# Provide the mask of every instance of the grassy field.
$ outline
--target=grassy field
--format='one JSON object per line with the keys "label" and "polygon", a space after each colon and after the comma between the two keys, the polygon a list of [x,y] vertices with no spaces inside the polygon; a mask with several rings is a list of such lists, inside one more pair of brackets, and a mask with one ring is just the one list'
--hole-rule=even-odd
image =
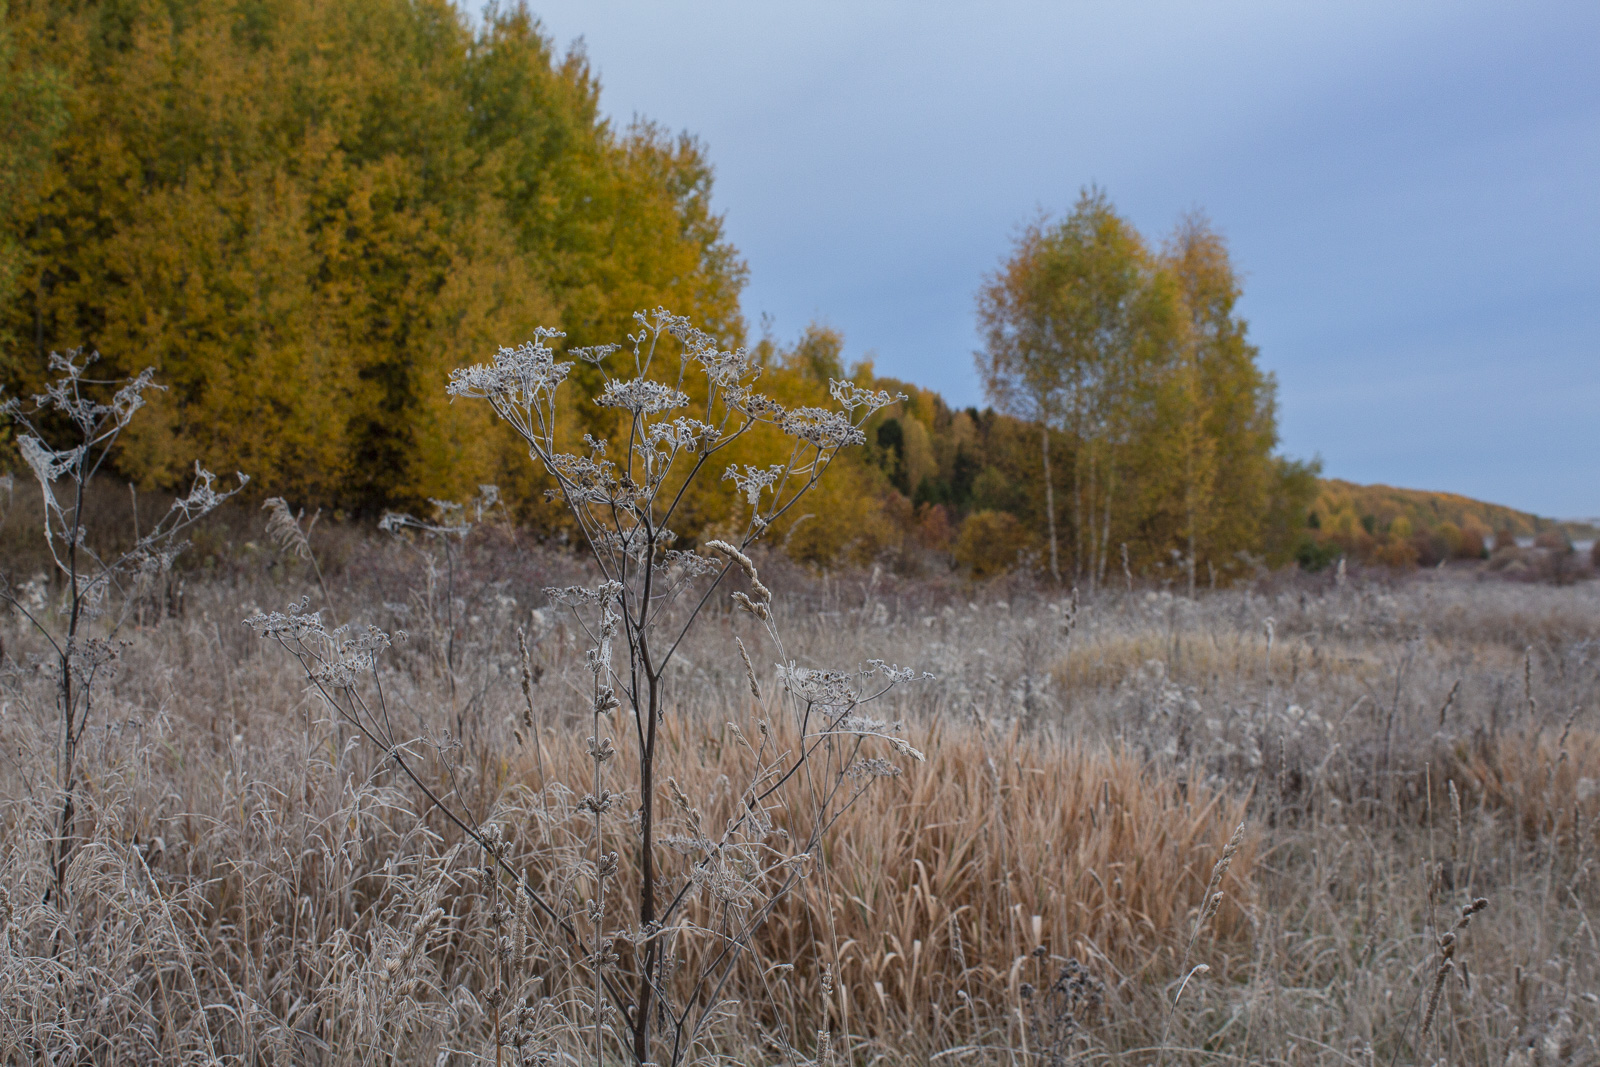
{"label": "grassy field", "polygon": [[[1154,589],[1114,589],[1087,600],[1020,580],[981,585],[872,572],[817,575],[774,560],[761,562],[788,644],[774,649],[751,617],[716,601],[681,651],[662,725],[677,827],[720,826],[738,811],[757,748],[794,746],[797,728],[777,711],[775,665],[897,663],[935,676],[894,688],[876,714],[927,758],[888,764],[828,832],[791,893],[746,922],[750,948],[708,1008],[688,1058],[697,1062],[904,1064],[1422,1063],[1595,1064],[1600,1030],[1599,739],[1600,587],[1511,584],[1459,567],[1404,578],[1283,575],[1189,600]],[[584,779],[591,774],[585,637],[540,591],[584,580],[578,560],[489,530],[449,557],[428,545],[332,529],[322,541],[329,604],[313,575],[246,529],[149,594],[105,669],[84,744],[71,861],[58,888],[50,857],[60,809],[54,691],[43,645],[18,616],[4,618],[0,721],[0,1063],[514,1064],[595,1062],[589,961],[555,932],[559,922],[583,925],[596,888]],[[380,659],[378,677],[395,730],[443,805],[502,836],[506,861],[556,907],[546,916],[513,895],[439,806],[329,710],[294,661],[241,620],[304,596],[335,618],[405,632]],[[712,885],[687,909],[676,965],[688,973],[725,898]],[[639,862],[624,794],[604,831],[625,876]],[[803,834],[799,812],[780,810],[773,832]],[[622,1045],[605,1040],[599,1059],[620,1064]],[[618,766],[633,755],[619,724]]]}

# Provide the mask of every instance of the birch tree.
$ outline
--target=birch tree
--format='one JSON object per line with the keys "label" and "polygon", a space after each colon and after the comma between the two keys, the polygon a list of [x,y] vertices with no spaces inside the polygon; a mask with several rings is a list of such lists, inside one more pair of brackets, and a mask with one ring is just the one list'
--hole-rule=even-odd
{"label": "birch tree", "polygon": [[1257,365],[1258,348],[1248,341],[1247,324],[1236,310],[1242,289],[1224,239],[1203,215],[1196,213],[1183,218],[1163,247],[1161,263],[1178,287],[1185,316],[1183,363],[1193,398],[1188,410],[1192,430],[1185,459],[1185,498],[1192,506],[1186,515],[1186,564],[1192,589],[1197,560],[1221,568],[1230,567],[1240,550],[1258,550],[1266,533],[1263,523],[1277,475],[1272,452],[1276,445],[1275,380]]}
{"label": "birch tree", "polygon": [[1059,222],[1036,221],[1021,233],[1010,257],[979,292],[978,310],[986,347],[977,354],[978,369],[991,402],[1002,412],[1040,423],[1052,572],[1060,576],[1049,456],[1050,430],[1061,430],[1072,444],[1071,486],[1074,575],[1094,587],[1104,580],[1124,483],[1120,476],[1130,449],[1145,437],[1158,409],[1159,391],[1174,362],[1181,325],[1178,291],[1133,226],[1115,212],[1103,191],[1084,191],[1072,213]]}
{"label": "birch tree", "polygon": [[1050,456],[1050,431],[1062,418],[1068,368],[1056,318],[1050,313],[1051,272],[1042,224],[1035,224],[1022,234],[1011,258],[992,276],[979,295],[978,310],[986,347],[976,354],[977,368],[991,403],[1001,412],[1039,425],[1050,565],[1053,581],[1060,583],[1060,560]]}

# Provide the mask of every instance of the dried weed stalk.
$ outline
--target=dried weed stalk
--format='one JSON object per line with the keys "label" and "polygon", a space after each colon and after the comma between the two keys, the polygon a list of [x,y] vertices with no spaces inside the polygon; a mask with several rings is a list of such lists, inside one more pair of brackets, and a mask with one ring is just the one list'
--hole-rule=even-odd
{"label": "dried weed stalk", "polygon": [[49,366],[56,377],[28,401],[13,397],[0,404],[0,414],[15,427],[17,448],[33,475],[43,496],[44,536],[54,568],[56,588],[42,604],[22,594],[12,576],[0,572],[0,598],[26,619],[52,647],[59,729],[56,747],[56,789],[59,795],[53,850],[56,892],[63,890],[67,867],[77,843],[76,820],[80,745],[93,715],[96,688],[114,674],[122,648],[117,636],[142,597],[167,575],[187,543],[181,538],[194,524],[244,487],[248,479],[242,473],[234,490],[217,492],[213,475],[195,463],[195,480],[188,494],[177,498],[152,526],[140,532],[136,497],[131,543],[119,546],[114,532],[87,528],[84,499],[151,389],[157,389],[152,368],[132,378],[93,378],[88,373],[100,357],[77,350],[63,356],[52,353]]}
{"label": "dried weed stalk", "polygon": [[[541,329],[532,342],[451,375],[450,395],[485,399],[516,429],[578,524],[597,573],[597,584],[546,590],[588,638],[590,777],[576,806],[589,822],[588,845],[552,894],[536,888],[510,866],[503,827],[480,822],[422,779],[412,743],[395,732],[378,667],[392,636],[374,628],[329,628],[303,606],[250,618],[251,627],[295,655],[320,698],[384,754],[486,857],[481,876],[492,887],[504,880],[541,918],[537,933],[565,965],[553,984],[576,991],[587,973],[587,998],[566,1002],[597,1067],[619,1053],[638,1063],[681,1064],[697,1057],[710,1027],[733,1008],[724,991],[739,973],[772,974],[797,962],[760,958],[758,933],[775,908],[817,864],[823,836],[875,778],[899,773],[886,756],[921,757],[893,724],[864,715],[864,708],[913,674],[877,660],[840,671],[803,666],[785,655],[776,608],[748,550],[816,484],[841,449],[862,443],[861,422],[896,398],[835,380],[829,389],[841,409],[787,408],[754,388],[760,369],[743,350],[726,351],[684,319],[659,310],[637,314],[626,377],[612,376],[617,346],[573,350],[601,377],[597,406],[619,420],[619,449],[588,434],[569,452],[560,389],[573,368],[549,346],[562,335]],[[736,645],[754,697],[752,730],[728,724],[748,755],[733,812],[715,824],[704,814],[718,799],[691,800],[665,767],[660,737],[670,705],[673,657],[720,586],[736,571],[745,587],[730,596],[771,644],[791,745],[778,740],[744,643]],[[680,547],[672,526],[695,484],[716,475],[717,458],[742,437],[763,432],[785,442],[786,461],[763,468],[726,465],[719,477],[733,482],[748,505],[743,527],[733,538],[706,542],[706,554]],[[519,974],[498,888],[489,893],[497,951],[489,1003],[499,1046],[507,1044],[501,1021],[510,1005],[527,995],[532,975]],[[448,545],[464,526],[446,504],[433,524],[391,515],[385,528],[420,530]],[[778,1040],[786,1059],[798,1056],[781,1030]]]}

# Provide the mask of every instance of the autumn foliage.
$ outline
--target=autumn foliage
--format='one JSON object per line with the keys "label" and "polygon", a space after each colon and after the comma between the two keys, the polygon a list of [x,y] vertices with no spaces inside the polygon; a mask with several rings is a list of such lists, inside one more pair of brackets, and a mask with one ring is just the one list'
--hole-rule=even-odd
{"label": "autumn foliage", "polygon": [[16,0],[4,18],[15,87],[23,76],[51,87],[57,133],[12,197],[6,223],[15,253],[12,285],[0,310],[4,376],[14,388],[34,384],[51,349],[97,348],[117,371],[153,366],[168,390],[130,438],[120,464],[138,482],[171,484],[194,454],[214,469],[248,469],[264,492],[361,510],[455,492],[521,468],[520,454],[481,412],[450,408],[441,389],[449,370],[530,335],[535,325],[561,325],[575,344],[619,338],[636,307],[667,304],[733,341],[742,333],[737,298],[744,271],[709,207],[710,169],[697,143],[643,124],[616,131],[597,112],[598,86],[580,52],[558,57],[526,9],[491,9],[477,27],[443,0],[256,0],[132,0],[73,4]]}
{"label": "autumn foliage", "polygon": [[1507,562],[1518,553],[1518,538],[1541,550],[1567,552],[1572,538],[1592,538],[1595,530],[1582,523],[1560,522],[1456,494],[1372,485],[1359,485],[1336,479],[1320,480],[1302,537],[1305,560],[1327,561],[1340,556],[1401,568],[1486,559],[1493,553]]}
{"label": "autumn foliage", "polygon": [[[14,394],[36,390],[51,351],[98,350],[113,375],[154,367],[163,390],[114,457],[120,475],[144,489],[175,488],[196,456],[211,470],[250,472],[256,493],[358,517],[470,496],[491,482],[520,519],[547,535],[571,534],[515,439],[478,409],[451,404],[441,388],[451,371],[556,326],[567,348],[621,341],[634,308],[669,307],[730,347],[748,342],[738,303],[746,271],[711,204],[712,171],[703,145],[640,120],[620,130],[599,113],[599,85],[580,50],[559,54],[526,8],[492,6],[478,19],[444,0],[12,0],[0,20],[0,380]],[[1222,237],[1201,218],[1186,219],[1158,247],[1091,190],[1067,218],[1029,227],[979,297],[991,408],[955,409],[934,393],[844,361],[844,337],[823,327],[749,346],[767,392],[790,407],[826,403],[830,378],[907,395],[866,425],[867,446],[842,456],[808,505],[773,531],[789,556],[819,566],[887,560],[902,571],[953,566],[978,577],[1023,567],[1095,584],[1123,567],[1152,579],[1219,583],[1292,558],[1303,540],[1316,469],[1277,457],[1274,391],[1235,307],[1242,289]],[[737,510],[731,484],[698,487],[684,505],[682,536],[715,537]],[[1036,390],[1005,378],[1004,358],[1043,344],[1055,362]],[[563,438],[614,437],[622,424],[576,404]],[[774,444],[752,435],[731,461],[775,463]],[[593,396],[599,377],[581,368],[569,387]]]}
{"label": "autumn foliage", "polygon": [[1030,225],[980,293],[978,308],[985,346],[978,356],[978,370],[995,407],[1035,425],[1051,573],[1093,586],[1104,582],[1124,552],[1142,575],[1181,572],[1192,590],[1198,575],[1237,574],[1255,553],[1283,554],[1274,530],[1276,512],[1301,510],[1308,499],[1297,468],[1276,458],[1275,382],[1259,368],[1244,320],[1235,311],[1242,290],[1223,238],[1200,216],[1183,220],[1160,249],[1151,246],[1099,190],[1087,190],[1069,216]]}

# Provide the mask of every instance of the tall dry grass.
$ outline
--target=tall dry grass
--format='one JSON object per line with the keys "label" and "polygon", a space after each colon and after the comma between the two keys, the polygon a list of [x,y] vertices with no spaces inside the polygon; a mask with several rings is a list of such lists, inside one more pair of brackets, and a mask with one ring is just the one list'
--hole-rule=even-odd
{"label": "tall dry grass", "polygon": [[[1596,1062],[1600,949],[1593,927],[1600,757],[1595,727],[1600,601],[1592,585],[1553,589],[1427,577],[1400,586],[1310,583],[1185,599],[1140,591],[1086,603],[1067,631],[1063,599],[1023,584],[975,589],[872,572],[815,578],[772,562],[793,657],[805,663],[888,659],[933,671],[939,680],[892,698],[929,760],[865,793],[760,932],[761,965],[744,969],[698,1055],[707,1062],[997,1063],[1168,1062],[1583,1064]],[[501,1062],[570,1062],[582,1053],[571,962],[521,934],[534,920],[496,907],[479,851],[321,707],[288,665],[246,632],[239,618],[316,588],[299,564],[241,545],[184,576],[184,589],[132,633],[85,747],[81,840],[64,895],[50,894],[51,702],[25,630],[5,621],[0,774],[0,1062],[487,1063],[497,1059],[488,993],[496,966],[514,965],[537,994],[508,1015]],[[497,535],[470,548],[450,610],[415,553],[391,543],[362,544],[325,576],[343,615],[410,630],[385,674],[398,732],[428,739],[426,768],[455,804],[508,835],[510,862],[558,895],[582,899],[583,639],[545,609],[537,590],[569,578],[567,559]],[[775,659],[741,615],[721,614],[686,648],[664,737],[707,822],[725,819],[749,757],[728,728],[760,717],[729,639],[740,636],[759,665]],[[1247,829],[1216,916],[1194,937],[1213,863],[1241,820]],[[525,729],[516,626],[531,632],[536,716]],[[1463,903],[1490,901],[1455,937],[1443,983],[1440,942]]]}

